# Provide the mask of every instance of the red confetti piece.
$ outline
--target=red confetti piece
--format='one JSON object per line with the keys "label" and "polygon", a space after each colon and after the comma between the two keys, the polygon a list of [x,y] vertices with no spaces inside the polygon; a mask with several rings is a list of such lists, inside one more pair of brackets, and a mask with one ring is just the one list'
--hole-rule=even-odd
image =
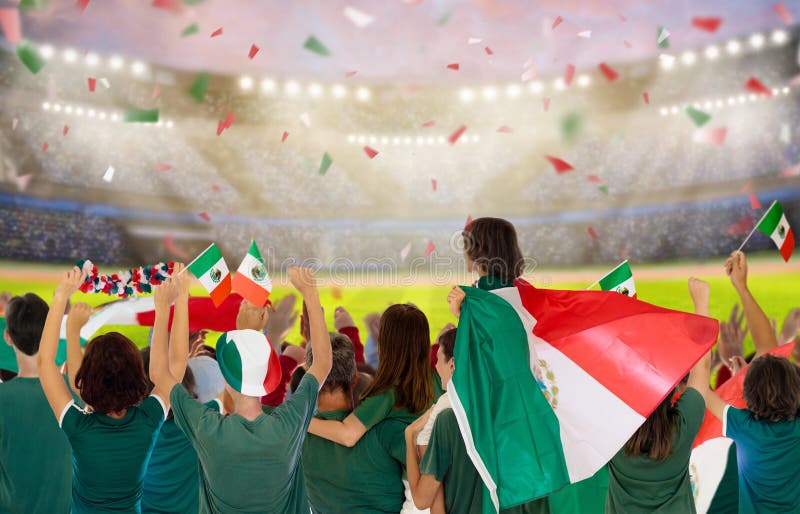
{"label": "red confetti piece", "polygon": [[626,17],[624,15],[620,14],[618,14],[618,18],[619,18],[621,22],[626,22]]}
{"label": "red confetti piece", "polygon": [[722,23],[722,18],[716,17],[694,17],[691,22],[692,26],[698,29],[708,32],[712,33],[716,32]]}
{"label": "red confetti piece", "polygon": [[717,127],[707,130],[705,134],[705,141],[712,144],[719,146],[723,145],[725,141],[727,134],[727,127],[723,126]]}
{"label": "red confetti piece", "polygon": [[603,74],[609,82],[613,82],[619,77],[618,73],[609,66],[604,62],[603,62],[598,65],[599,69]]}
{"label": "red confetti piece", "polygon": [[425,252],[425,256],[426,258],[430,256],[436,249],[436,247],[433,241],[431,240],[430,240],[426,248]]}
{"label": "red confetti piece", "polygon": [[460,127],[449,136],[448,140],[451,145],[454,145],[467,129],[466,125],[461,125]]}
{"label": "red confetti piece", "polygon": [[18,123],[18,119],[17,118],[13,118],[12,123],[12,131],[15,131]]}
{"label": "red confetti piece", "polygon": [[213,38],[222,35],[223,31],[222,27],[221,27],[217,29],[210,35],[210,38]]}
{"label": "red confetti piece", "polygon": [[780,175],[782,177],[793,177],[800,176],[800,164],[794,166],[788,167],[781,170]]}
{"label": "red confetti piece", "polygon": [[433,120],[429,120],[421,125],[423,127],[431,127],[435,125],[437,121]]}
{"label": "red confetti piece", "polygon": [[224,129],[224,120],[219,120],[216,134],[218,136],[220,136]]}
{"label": "red confetti piece", "polygon": [[751,76],[748,80],[745,85],[745,90],[758,94],[762,94],[767,96],[771,96],[772,94],[771,90],[768,88],[755,77]]}
{"label": "red confetti piece", "polygon": [[65,124],[63,127],[62,131],[62,135],[65,136],[68,134],[69,130],[69,126]]}
{"label": "red confetti piece", "polygon": [[175,244],[174,237],[170,235],[166,235],[163,240],[163,243],[166,249],[175,257],[179,259],[186,260],[190,259],[189,255]]}
{"label": "red confetti piece", "polygon": [[49,144],[45,141],[43,144],[42,148],[42,152],[46,152],[49,146]]}
{"label": "red confetti piece", "polygon": [[473,219],[470,214],[469,216],[468,214],[464,228],[464,230],[469,230],[473,222]]}
{"label": "red confetti piece", "polygon": [[289,135],[290,134],[286,131],[284,131],[282,135],[281,141],[282,143],[285,142]]}
{"label": "red confetti piece", "polygon": [[486,54],[491,56],[492,54],[493,56],[493,52],[490,47],[486,46],[484,50],[485,50]]}
{"label": "red confetti piece", "polygon": [[624,46],[629,49],[633,47],[633,46],[629,41],[625,40],[626,41],[623,41]]}
{"label": "red confetti piece", "polygon": [[33,176],[32,174],[28,174],[19,176],[15,178],[19,191],[25,191],[27,188]]}
{"label": "red confetti piece", "polygon": [[198,216],[199,217],[205,221],[210,223],[211,219],[208,213],[204,211],[199,213]]}
{"label": "red confetti piece", "polygon": [[526,82],[531,80],[536,77],[536,69],[532,67],[529,67],[529,68],[525,70],[521,76],[521,81]]}
{"label": "red confetti piece", "polygon": [[727,236],[734,236],[747,234],[753,227],[755,221],[752,215],[748,215],[735,222],[731,224],[725,229],[724,234]]}
{"label": "red confetti piece", "polygon": [[90,0],[77,0],[76,2],[76,6],[78,10],[82,13],[86,9],[88,5]]}
{"label": "red confetti piece", "polygon": [[590,182],[599,184],[603,182],[602,181],[597,175],[588,175],[586,179]]}
{"label": "red confetti piece", "polygon": [[94,92],[96,87],[96,79],[91,77],[90,76],[87,80],[88,84],[88,88],[90,92]]}
{"label": "red confetti piece", "polygon": [[226,129],[230,128],[230,127],[235,120],[236,119],[236,115],[231,112],[230,111],[227,115],[225,120],[223,120],[223,128]]}
{"label": "red confetti piece", "polygon": [[161,89],[160,91],[160,86],[157,84],[156,84],[153,89],[151,96],[151,99],[155,99],[160,95]]}
{"label": "red confetti piece", "polygon": [[182,9],[182,5],[180,0],[153,0],[151,4],[152,7],[158,8],[170,11],[175,13],[179,13]]}
{"label": "red confetti piece", "polygon": [[211,186],[211,190],[215,192],[219,192],[221,191],[221,187],[220,186],[216,184],[212,184]]}
{"label": "red confetti piece", "polygon": [[546,155],[545,157],[551,164],[557,173],[562,174],[575,169],[570,165],[570,164],[563,160],[556,157]]}
{"label": "red confetti piece", "polygon": [[447,65],[447,68],[451,70],[457,71],[461,68],[460,67],[458,63],[452,63]]}
{"label": "red confetti piece", "polygon": [[591,227],[588,228],[588,233],[591,238],[596,239],[598,238],[598,236],[595,230]]}
{"label": "red confetti piece", "polygon": [[543,108],[545,112],[548,112],[549,110],[550,102],[550,98],[544,98],[543,101]]}
{"label": "red confetti piece", "polygon": [[437,180],[432,178],[431,181],[431,186],[433,191],[436,192],[438,187],[438,182]]}
{"label": "red confetti piece", "polygon": [[557,17],[553,23],[551,29],[552,30],[554,30],[563,22],[563,18],[561,16],[557,16]]}
{"label": "red confetti piece", "polygon": [[168,171],[172,169],[172,165],[171,167],[170,165],[163,163],[160,162],[156,164],[156,171],[159,172],[163,172]]}
{"label": "red confetti piece", "polygon": [[642,94],[645,104],[649,105],[649,96],[648,92],[643,92]]}
{"label": "red confetti piece", "polygon": [[364,146],[363,149],[367,156],[371,159],[372,159],[379,154],[379,152],[368,146]]}
{"label": "red confetti piece", "polygon": [[754,210],[763,208],[758,198],[755,194],[750,194],[749,197],[750,205],[751,209],[755,209]]}
{"label": "red confetti piece", "polygon": [[259,52],[260,48],[254,44],[252,44],[248,54],[249,59],[253,59],[258,52]]}
{"label": "red confetti piece", "polygon": [[752,186],[751,182],[747,182],[740,190],[741,193],[745,193],[745,194],[750,192]]}
{"label": "red confetti piece", "polygon": [[566,86],[570,86],[572,82],[574,76],[575,70],[575,66],[571,64],[567,64],[564,74],[564,78],[563,79]]}
{"label": "red confetti piece", "polygon": [[512,133],[513,131],[513,129],[511,127],[504,125],[500,127],[497,130],[498,133]]}
{"label": "red confetti piece", "polygon": [[793,16],[782,2],[778,2],[772,6],[774,10],[782,20],[785,24],[789,25],[793,23]]}
{"label": "red confetti piece", "polygon": [[21,34],[19,10],[16,7],[12,8],[6,8],[0,9],[0,27],[7,41],[13,45],[20,43],[22,39]]}
{"label": "red confetti piece", "polygon": [[345,74],[345,76],[346,78],[350,78],[356,75],[357,73],[357,71],[348,71]]}
{"label": "red confetti piece", "polygon": [[625,248],[621,250],[619,255],[621,259],[625,259],[629,257],[630,251],[628,248]]}

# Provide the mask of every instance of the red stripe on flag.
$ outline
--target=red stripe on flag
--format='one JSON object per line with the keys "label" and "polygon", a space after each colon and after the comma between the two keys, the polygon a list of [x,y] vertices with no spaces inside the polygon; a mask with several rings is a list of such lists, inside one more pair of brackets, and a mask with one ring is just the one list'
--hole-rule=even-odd
{"label": "red stripe on flag", "polygon": [[228,273],[223,279],[221,283],[217,285],[215,289],[210,292],[210,296],[215,306],[219,307],[230,294],[232,289],[231,282],[231,277]]}
{"label": "red stripe on flag", "polygon": [[[228,296],[219,306],[215,306],[211,298],[207,297],[189,297],[189,331],[208,330],[223,332],[236,329],[236,319],[242,299],[240,295],[234,293]],[[136,313],[137,323],[142,326],[153,326],[155,318],[155,310]],[[172,318],[174,308],[172,308],[170,316],[170,325]]]}
{"label": "red stripe on flag", "polygon": [[783,244],[779,250],[782,256],[787,263],[791,255],[795,246],[795,242],[792,230],[790,227],[787,231],[786,237]]}
{"label": "red stripe on flag", "polygon": [[232,284],[233,289],[249,302],[259,307],[265,306],[269,298],[270,293],[262,287],[242,273],[237,272],[233,277]]}

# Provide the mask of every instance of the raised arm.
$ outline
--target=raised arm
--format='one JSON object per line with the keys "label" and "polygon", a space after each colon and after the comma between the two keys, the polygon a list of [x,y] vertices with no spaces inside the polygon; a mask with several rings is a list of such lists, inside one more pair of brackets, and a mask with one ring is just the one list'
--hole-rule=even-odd
{"label": "raised arm", "polygon": [[733,252],[725,263],[726,272],[741,299],[746,322],[754,342],[756,351],[754,358],[762,355],[777,347],[777,337],[771,323],[750,292],[747,283],[747,264],[745,254],[741,252]]}
{"label": "raised arm", "polygon": [[43,330],[37,359],[41,384],[50,406],[56,418],[60,418],[66,407],[73,399],[68,388],[61,375],[55,361],[58,346],[61,323],[70,296],[76,291],[84,280],[84,276],[79,268],[75,267],[73,269],[64,273],[54,295]]}
{"label": "raised arm", "polygon": [[[168,344],[168,329],[171,304],[179,297],[179,288],[174,278],[169,278],[154,288],[155,317],[151,347],[150,367],[149,371],[150,377],[155,386],[153,393],[163,401],[166,408],[169,408],[170,393],[175,385],[179,383],[178,378],[173,375],[170,369],[170,364]],[[176,305],[176,317],[178,309]],[[187,347],[188,345],[188,333],[187,335]]]}
{"label": "raised arm", "polygon": [[69,382],[71,388],[76,394],[80,394],[75,383],[75,378],[81,366],[83,355],[80,344],[80,330],[88,321],[91,315],[92,309],[87,303],[76,303],[71,306],[67,319],[66,329],[67,349],[67,366]]}
{"label": "raised arm", "polygon": [[[707,409],[719,419],[722,419],[725,403],[716,393],[711,390],[710,385],[711,352],[710,351],[695,364],[690,373],[688,383],[688,387],[694,388],[702,395],[705,401]],[[695,313],[699,315],[708,316],[709,311],[710,288],[708,283],[693,277],[689,279],[689,289],[695,308]]]}
{"label": "raised arm", "polygon": [[174,313],[169,338],[169,367],[171,375],[179,382],[183,380],[189,356],[189,315],[188,311],[189,289],[191,278],[189,273],[182,272],[186,267],[181,263],[175,263],[172,276],[178,288],[178,295],[174,305]]}
{"label": "raised arm", "polygon": [[331,369],[332,363],[332,353],[329,334],[326,325],[313,271],[309,268],[294,267],[289,269],[289,276],[292,284],[302,296],[308,313],[308,320],[310,340],[312,345],[313,361],[307,372],[316,378],[321,388],[324,383]]}

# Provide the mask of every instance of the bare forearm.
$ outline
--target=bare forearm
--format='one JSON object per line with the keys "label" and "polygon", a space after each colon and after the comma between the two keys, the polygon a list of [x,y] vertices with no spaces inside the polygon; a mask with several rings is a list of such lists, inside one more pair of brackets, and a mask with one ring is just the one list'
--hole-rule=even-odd
{"label": "bare forearm", "polygon": [[777,339],[771,324],[769,320],[747,287],[736,288],[738,293],[741,298],[746,322],[752,336],[756,350],[756,356],[762,355],[777,347]]}
{"label": "bare forearm", "polygon": [[156,386],[169,380],[171,374],[169,366],[169,354],[167,346],[168,334],[167,327],[169,320],[169,311],[167,311],[157,309],[154,324],[154,330],[151,347],[150,372],[150,377]]}
{"label": "bare forearm", "polygon": [[80,345],[80,333],[79,329],[67,330],[67,367],[70,386],[74,392],[78,392],[75,382],[76,375],[82,364],[82,358],[83,356]]}
{"label": "bare forearm", "polygon": [[355,415],[351,414],[343,421],[312,419],[309,428],[309,433],[323,438],[347,447],[353,447],[366,432],[366,427],[364,427]]}
{"label": "bare forearm", "polygon": [[51,364],[55,369],[55,362],[60,332],[61,322],[63,318],[66,307],[67,300],[56,296],[50,306],[43,329],[41,338],[38,356],[39,365],[46,364]]}
{"label": "bare forearm", "polygon": [[184,376],[188,360],[189,348],[189,325],[188,302],[188,296],[180,296],[175,302],[172,328],[169,339],[169,367],[171,375],[178,381],[182,381]]}
{"label": "bare forearm", "polygon": [[308,372],[316,377],[321,387],[331,369],[332,361],[332,353],[329,336],[318,294],[316,290],[304,297],[308,313],[313,356],[313,363]]}

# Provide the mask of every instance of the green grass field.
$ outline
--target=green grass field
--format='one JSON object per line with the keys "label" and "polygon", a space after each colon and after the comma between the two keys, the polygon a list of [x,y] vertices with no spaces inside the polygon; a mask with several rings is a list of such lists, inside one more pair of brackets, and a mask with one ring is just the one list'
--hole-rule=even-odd
{"label": "green grass field", "polygon": [[[340,305],[349,311],[362,333],[362,339],[366,341],[366,329],[362,319],[370,312],[383,310],[392,303],[412,302],[422,309],[428,317],[433,338],[444,324],[456,321],[449,311],[445,300],[450,286],[429,286],[430,280],[420,280],[421,284],[409,287],[391,287],[363,286],[339,289],[327,287],[321,288],[321,296],[329,326],[333,329],[333,309]],[[685,283],[690,273],[710,281],[712,288],[711,315],[725,321],[738,298],[717,262],[711,266],[684,264],[653,266],[634,266],[634,272],[639,299],[664,307],[689,311],[692,307]],[[790,309],[800,305],[800,274],[796,265],[784,265],[779,261],[775,262],[777,255],[771,253],[751,261],[750,286],[752,292],[770,318],[776,318],[779,326]],[[49,302],[56,284],[55,275],[61,268],[53,266],[21,265],[3,262],[0,266],[0,290],[18,294],[34,292]],[[551,283],[546,287],[564,289],[583,289],[590,282],[576,282],[573,274],[556,269]],[[101,332],[117,330],[127,334],[139,347],[147,344],[148,327],[124,327],[106,326]],[[74,299],[94,305],[108,301],[108,296],[77,293]],[[274,302],[293,292],[290,287],[276,285],[272,296]],[[299,342],[299,327],[290,336],[290,340]],[[579,270],[583,275],[594,276],[595,269]],[[205,294],[199,286],[192,289],[192,294]],[[753,347],[749,338],[745,343],[746,351]],[[602,276],[604,270],[597,268],[596,277]],[[573,277],[573,280],[561,280],[560,277]],[[282,282],[278,276],[276,284]]]}

